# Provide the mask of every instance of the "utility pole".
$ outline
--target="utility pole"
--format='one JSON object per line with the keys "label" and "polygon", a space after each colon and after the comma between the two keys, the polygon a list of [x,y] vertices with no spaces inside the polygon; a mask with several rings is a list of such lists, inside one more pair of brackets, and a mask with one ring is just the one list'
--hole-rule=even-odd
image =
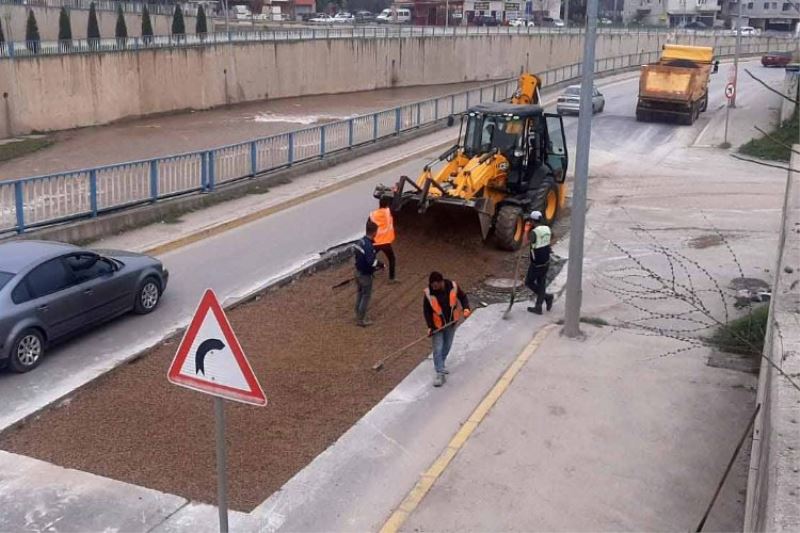
{"label": "utility pole", "polygon": [[[738,0],[737,28],[735,45],[734,66],[734,80],[733,78],[734,93],[733,97],[729,100],[729,108],[736,108],[736,98],[738,90],[738,68],[740,52],[742,20],[742,12],[743,0]],[[726,120],[727,122],[727,115]]]}
{"label": "utility pole", "polygon": [[446,0],[445,3],[446,10],[445,11],[445,29],[449,29],[449,0]]}
{"label": "utility pole", "polygon": [[228,2],[227,0],[223,0],[223,4],[225,12],[225,30],[226,34],[228,37],[229,40],[230,38],[229,21],[229,9]]}
{"label": "utility pole", "polygon": [[577,139],[574,192],[573,196],[569,251],[564,334],[568,337],[574,338],[580,336],[580,314],[582,295],[582,274],[587,197],[588,170],[591,135],[592,103],[598,4],[598,0],[587,0],[586,28],[585,37]]}
{"label": "utility pole", "polygon": [[569,26],[569,1],[571,0],[561,0],[564,4],[564,21],[565,28]]}

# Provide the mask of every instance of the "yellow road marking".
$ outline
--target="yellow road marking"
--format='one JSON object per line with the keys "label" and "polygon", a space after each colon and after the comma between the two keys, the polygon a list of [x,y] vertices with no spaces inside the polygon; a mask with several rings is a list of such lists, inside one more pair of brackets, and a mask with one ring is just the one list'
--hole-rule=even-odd
{"label": "yellow road marking", "polygon": [[514,360],[494,386],[487,394],[434,462],[420,478],[416,484],[381,528],[380,533],[394,533],[398,532],[457,454],[499,399],[506,391],[515,377],[548,335],[556,326],[552,324],[541,329],[527,346]]}

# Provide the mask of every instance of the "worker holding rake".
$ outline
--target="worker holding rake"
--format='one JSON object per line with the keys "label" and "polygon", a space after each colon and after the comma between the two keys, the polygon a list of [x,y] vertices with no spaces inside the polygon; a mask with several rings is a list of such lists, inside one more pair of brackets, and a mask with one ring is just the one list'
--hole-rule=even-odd
{"label": "worker holding rake", "polygon": [[541,211],[534,211],[529,214],[530,238],[530,264],[525,281],[526,286],[536,294],[535,305],[527,308],[529,312],[542,315],[542,304],[546,304],[546,309],[550,311],[553,304],[553,295],[546,292],[547,282],[547,275],[549,267],[551,251],[551,229],[545,223]]}
{"label": "worker holding rake", "polygon": [[469,317],[471,312],[467,296],[455,282],[445,279],[441,273],[434,271],[429,275],[429,286],[424,290],[423,309],[424,316],[429,329],[428,334],[432,338],[434,367],[436,374],[433,387],[441,387],[446,381],[446,376],[449,372],[446,367],[446,360],[452,346],[457,324],[460,319]]}

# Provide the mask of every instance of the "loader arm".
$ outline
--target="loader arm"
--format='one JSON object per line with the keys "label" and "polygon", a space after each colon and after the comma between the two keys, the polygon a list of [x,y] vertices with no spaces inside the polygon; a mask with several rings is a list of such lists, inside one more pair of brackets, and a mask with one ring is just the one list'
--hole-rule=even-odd
{"label": "loader arm", "polygon": [[538,104],[540,103],[540,95],[539,90],[541,86],[541,79],[534,75],[529,73],[524,73],[519,76],[517,91],[516,89],[510,103],[519,105]]}

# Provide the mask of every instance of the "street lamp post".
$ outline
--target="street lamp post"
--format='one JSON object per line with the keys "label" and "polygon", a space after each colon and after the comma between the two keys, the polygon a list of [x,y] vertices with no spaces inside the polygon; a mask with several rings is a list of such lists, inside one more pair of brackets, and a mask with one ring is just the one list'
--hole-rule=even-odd
{"label": "street lamp post", "polygon": [[569,250],[564,335],[573,338],[580,336],[580,312],[582,296],[582,274],[586,212],[589,156],[591,135],[592,104],[598,0],[587,0],[586,32],[585,36],[576,154],[575,179],[572,208]]}
{"label": "street lamp post", "polygon": [[735,100],[738,87],[738,68],[740,52],[741,40],[742,16],[742,12],[743,0],[738,0],[736,41],[735,42],[734,69],[734,76],[733,80],[734,92],[733,97],[729,99],[729,108],[735,108],[736,106]]}

